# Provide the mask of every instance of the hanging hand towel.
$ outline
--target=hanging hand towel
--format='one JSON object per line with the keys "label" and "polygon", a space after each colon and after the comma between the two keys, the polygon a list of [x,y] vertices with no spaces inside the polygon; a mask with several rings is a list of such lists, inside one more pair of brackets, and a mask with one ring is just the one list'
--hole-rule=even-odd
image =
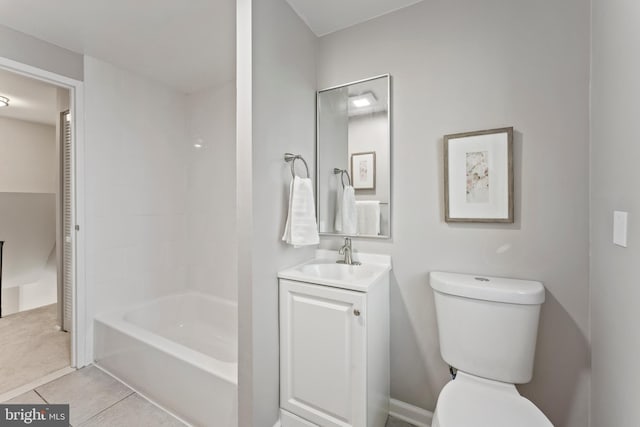
{"label": "hanging hand towel", "polygon": [[355,235],[357,232],[357,215],[355,195],[354,187],[349,185],[344,187],[342,202],[342,234]]}
{"label": "hanging hand towel", "polygon": [[319,244],[319,239],[312,184],[311,178],[302,178],[295,176],[291,183],[288,214],[284,233],[282,240],[295,247]]}
{"label": "hanging hand towel", "polygon": [[357,215],[357,230],[359,235],[380,235],[380,201],[356,201]]}
{"label": "hanging hand towel", "polygon": [[343,189],[341,184],[339,184],[336,189],[335,214],[335,218],[334,227],[335,231],[341,233],[343,229],[342,220],[342,213],[343,193]]}

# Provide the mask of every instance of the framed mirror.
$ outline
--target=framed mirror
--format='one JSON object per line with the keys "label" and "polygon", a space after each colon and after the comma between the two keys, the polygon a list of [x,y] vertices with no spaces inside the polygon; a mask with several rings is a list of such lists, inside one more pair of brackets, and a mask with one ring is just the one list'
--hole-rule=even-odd
{"label": "framed mirror", "polygon": [[390,100],[391,76],[387,74],[317,91],[317,161],[316,170],[318,223],[320,234],[375,238],[391,238],[391,121]]}

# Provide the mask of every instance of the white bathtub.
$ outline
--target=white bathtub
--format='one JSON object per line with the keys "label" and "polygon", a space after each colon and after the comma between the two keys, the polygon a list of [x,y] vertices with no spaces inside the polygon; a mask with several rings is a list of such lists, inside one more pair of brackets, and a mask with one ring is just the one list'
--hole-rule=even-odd
{"label": "white bathtub", "polygon": [[235,303],[194,292],[168,296],[124,310],[97,316],[95,322],[95,336],[94,351],[96,364],[151,400],[194,426],[211,426],[232,427],[237,425],[237,307]]}

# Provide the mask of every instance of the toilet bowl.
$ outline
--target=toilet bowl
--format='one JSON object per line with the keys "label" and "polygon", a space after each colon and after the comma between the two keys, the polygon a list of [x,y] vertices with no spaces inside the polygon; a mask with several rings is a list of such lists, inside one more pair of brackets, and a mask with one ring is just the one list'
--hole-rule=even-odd
{"label": "toilet bowl", "polygon": [[553,427],[547,417],[533,403],[519,394],[515,385],[530,382],[532,375],[540,307],[544,300],[544,286],[539,282],[492,277],[483,277],[452,273],[431,272],[430,281],[434,294],[441,355],[448,364],[457,369],[457,375],[442,390],[437,401],[432,427]]}
{"label": "toilet bowl", "polygon": [[477,377],[458,371],[456,379],[449,382],[440,393],[431,427],[554,427],[543,413],[530,401],[520,395],[513,384],[502,383]]}

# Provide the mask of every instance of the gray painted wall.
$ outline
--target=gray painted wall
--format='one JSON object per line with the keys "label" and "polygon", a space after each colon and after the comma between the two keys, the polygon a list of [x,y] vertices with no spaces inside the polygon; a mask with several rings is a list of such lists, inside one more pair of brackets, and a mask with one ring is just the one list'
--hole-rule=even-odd
{"label": "gray painted wall", "polygon": [[[638,212],[640,212],[640,195],[635,187],[638,182],[638,168],[640,129],[638,122],[640,115],[640,99],[637,95],[640,90],[640,58],[636,55],[640,33],[637,20],[640,15],[640,3],[622,0],[592,0],[592,83],[591,140],[591,323],[593,371],[592,404],[592,426],[638,426],[640,411],[638,403],[638,389],[640,385],[640,371],[636,366],[640,356],[640,335],[637,330],[640,314],[637,303],[640,299],[637,268],[640,257],[640,229],[637,225]],[[612,242],[613,210],[629,211],[629,248],[614,246]]]}
{"label": "gray painted wall", "polygon": [[[543,281],[548,291],[541,318],[534,380],[519,389],[545,412],[556,426],[587,426],[590,366],[589,354],[588,255],[589,26],[590,6],[587,0],[552,1],[500,0],[454,0],[423,3],[321,38],[318,59],[318,87],[326,87],[388,72],[393,76],[393,148],[392,241],[356,240],[353,247],[364,252],[391,253],[394,265],[391,295],[392,397],[433,411],[439,392],[448,379],[447,368],[440,356],[432,294],[427,281],[429,271],[440,270],[535,279]],[[512,225],[447,225],[443,218],[442,136],[451,133],[501,127],[515,126],[515,156],[516,222]],[[340,240],[324,238],[321,247],[336,248]]]}
{"label": "gray painted wall", "polygon": [[[289,166],[282,160],[285,152],[300,153],[313,165],[315,138],[316,38],[284,0],[251,0],[238,3],[238,158],[239,298],[240,312],[239,385],[240,401],[239,414],[241,426],[272,426],[278,417],[279,393],[278,312],[277,273],[282,268],[296,264],[312,257],[314,248],[294,249],[281,241],[286,215],[291,176]],[[251,66],[252,80],[243,67]],[[251,135],[247,134],[242,126],[251,126]],[[248,46],[247,34],[252,34],[252,45]],[[247,57],[247,48],[251,53],[251,58]],[[252,116],[252,123],[246,119]]]}
{"label": "gray painted wall", "polygon": [[4,57],[21,63],[29,65],[78,80],[83,80],[83,55],[68,50],[20,32],[16,31],[4,26],[0,25],[0,57]]}
{"label": "gray painted wall", "polygon": [[41,193],[56,193],[56,184],[58,164],[58,159],[56,153],[56,126],[5,117],[0,117],[0,129],[2,129],[2,136],[0,140],[0,192]]}

